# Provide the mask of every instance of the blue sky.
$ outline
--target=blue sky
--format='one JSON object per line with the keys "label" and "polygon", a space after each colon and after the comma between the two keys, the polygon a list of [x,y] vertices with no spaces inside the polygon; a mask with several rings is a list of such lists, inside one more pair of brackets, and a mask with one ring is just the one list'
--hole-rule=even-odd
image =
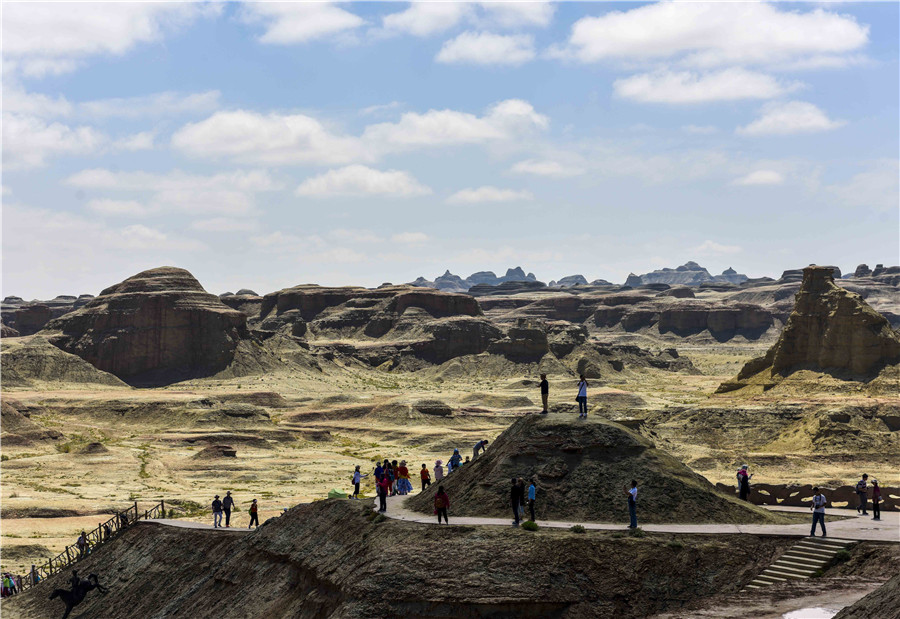
{"label": "blue sky", "polygon": [[898,3],[842,4],[663,3],[466,3],[94,4],[3,3],[3,294],[37,298],[93,292],[146,268],[170,263],[191,270],[211,293],[251,286],[261,293],[300,283],[379,285],[452,271],[461,275],[521,265],[545,281],[573,273],[620,282],[629,274],[696,260],[717,273],[729,266],[755,277],[816,262],[852,269],[857,263],[898,263]]}

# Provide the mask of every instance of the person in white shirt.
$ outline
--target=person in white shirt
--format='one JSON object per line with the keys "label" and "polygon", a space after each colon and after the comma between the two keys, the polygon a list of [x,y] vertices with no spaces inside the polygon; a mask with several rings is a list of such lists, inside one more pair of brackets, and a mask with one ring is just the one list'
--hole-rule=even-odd
{"label": "person in white shirt", "polygon": [[629,529],[637,529],[636,505],[637,493],[637,481],[632,479],[630,490],[626,484],[625,488],[625,492],[628,497],[628,504],[630,519]]}
{"label": "person in white shirt", "polygon": [[587,390],[588,384],[584,375],[580,375],[580,379],[578,383],[578,393],[576,400],[579,406],[579,418],[587,418],[587,414],[588,410],[587,405]]}
{"label": "person in white shirt", "polygon": [[822,533],[822,537],[826,537],[825,516],[825,507],[827,500],[825,496],[820,491],[816,486],[813,490],[814,494],[812,498],[811,507],[813,514],[812,526],[810,536],[815,536],[816,525],[818,521],[821,525]]}
{"label": "person in white shirt", "polygon": [[357,465],[354,472],[352,479],[352,483],[354,484],[354,492],[349,498],[358,500],[361,479],[368,477],[368,474],[361,474],[360,467],[361,466]]}

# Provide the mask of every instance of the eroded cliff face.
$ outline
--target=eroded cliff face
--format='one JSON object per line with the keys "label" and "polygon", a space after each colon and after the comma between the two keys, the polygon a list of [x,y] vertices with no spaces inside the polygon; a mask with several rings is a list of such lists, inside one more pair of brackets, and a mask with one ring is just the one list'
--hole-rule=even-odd
{"label": "eroded cliff face", "polygon": [[832,267],[811,266],[803,269],[803,281],[797,294],[794,308],[778,340],[764,356],[749,361],[733,380],[722,384],[718,391],[727,392],[757,383],[766,388],[773,386],[786,377],[799,370],[810,370],[829,373],[842,378],[867,379],[875,377],[887,366],[896,365],[900,360],[900,335],[893,330],[888,320],[869,306],[861,296],[835,285]]}
{"label": "eroded cliff face", "polygon": [[246,315],[226,306],[214,295],[207,293],[196,279],[186,270],[173,267],[161,267],[140,273],[102,291],[100,295],[83,307],[48,323],[43,333],[49,336],[51,342],[63,350],[79,356],[98,368],[127,380],[151,379],[165,381],[165,377],[204,376],[225,368],[232,359],[238,343],[246,334]]}

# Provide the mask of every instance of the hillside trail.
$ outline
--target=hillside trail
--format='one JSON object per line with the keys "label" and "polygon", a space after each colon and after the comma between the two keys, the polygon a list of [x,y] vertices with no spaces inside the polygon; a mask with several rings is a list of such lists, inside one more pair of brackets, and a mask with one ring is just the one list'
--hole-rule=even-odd
{"label": "hillside trail", "polygon": [[[852,540],[881,541],[900,543],[900,512],[882,512],[881,521],[874,521],[871,516],[858,516],[854,510],[831,509],[828,515],[841,517],[840,519],[827,521],[828,536],[832,538]],[[740,524],[640,524],[640,507],[638,507],[638,524],[644,532],[686,534],[739,534],[808,537],[812,521],[798,524]],[[407,496],[388,497],[386,517],[398,520],[423,524],[437,525],[436,517],[409,510],[404,505]],[[568,529],[575,525],[580,525],[589,530],[626,531],[627,509],[623,501],[623,524],[586,522],[550,521],[537,519],[536,523],[541,527]],[[497,518],[452,516],[452,496],[451,501],[450,515],[455,521],[450,525],[469,526],[511,526],[512,518]],[[800,507],[762,506],[773,511],[791,512],[809,514],[810,510]],[[378,510],[377,497],[373,509]]]}

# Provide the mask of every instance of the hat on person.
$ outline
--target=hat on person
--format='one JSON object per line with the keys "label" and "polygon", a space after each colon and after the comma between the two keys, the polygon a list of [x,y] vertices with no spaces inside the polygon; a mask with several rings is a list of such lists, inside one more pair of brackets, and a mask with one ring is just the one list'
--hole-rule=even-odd
{"label": "hat on person", "polygon": [[406,462],[405,460],[401,460],[400,462],[400,466],[406,466]]}
{"label": "hat on person", "polygon": [[435,465],[439,466],[442,465],[442,460],[439,459],[435,461]]}
{"label": "hat on person", "polygon": [[228,491],[227,490],[226,495],[230,495],[231,493],[232,492]]}
{"label": "hat on person", "polygon": [[219,497],[219,495],[215,495],[214,499],[215,498],[218,499]]}
{"label": "hat on person", "polygon": [[740,467],[744,470],[748,469],[748,465],[745,464]]}

